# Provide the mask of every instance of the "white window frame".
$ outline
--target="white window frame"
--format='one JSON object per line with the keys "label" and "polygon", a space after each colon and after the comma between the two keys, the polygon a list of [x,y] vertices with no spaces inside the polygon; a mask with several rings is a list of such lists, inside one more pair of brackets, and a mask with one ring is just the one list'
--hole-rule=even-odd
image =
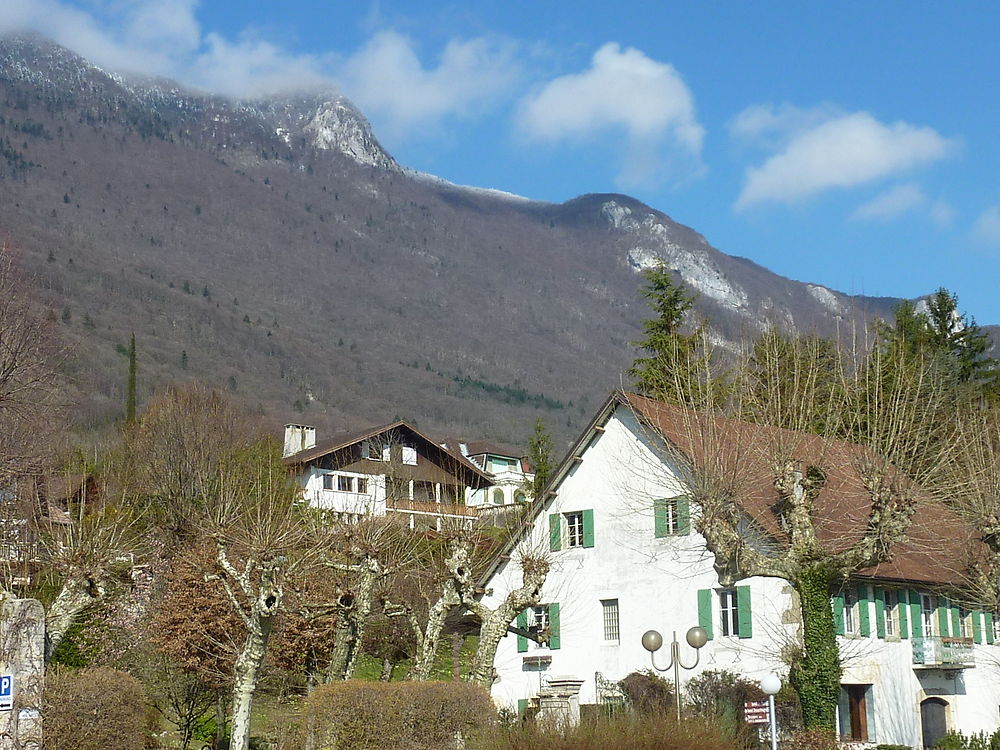
{"label": "white window frame", "polygon": [[417,465],[418,458],[417,457],[417,450],[415,446],[407,444],[402,444],[401,449],[401,460],[404,465]]}
{"label": "white window frame", "polygon": [[937,603],[932,595],[926,594],[921,594],[921,618],[920,622],[921,632],[921,636],[927,638],[934,637],[936,628],[935,625]]}
{"label": "white window frame", "polygon": [[368,494],[368,477],[357,477],[356,480],[356,492],[359,494]]}
{"label": "white window frame", "polygon": [[1000,644],[1000,612],[995,612],[997,613],[993,613],[992,628],[993,631],[992,636],[992,641]]}
{"label": "white window frame", "polygon": [[606,599],[601,601],[604,642],[618,644],[620,641],[620,620],[619,599]]}
{"label": "white window frame", "polygon": [[857,592],[851,587],[844,589],[844,616],[843,618],[845,635],[858,635],[859,631],[858,602],[858,597]]}
{"label": "white window frame", "polygon": [[337,475],[337,491],[342,492],[354,492],[354,478],[346,475]]}
{"label": "white window frame", "polygon": [[[528,611],[527,628],[530,632],[537,633],[541,633],[549,628],[549,606],[546,604],[531,607]],[[544,644],[536,642],[534,648],[547,648],[548,643]]]}
{"label": "white window frame", "polygon": [[666,520],[665,530],[668,535],[678,535],[680,531],[679,518],[679,497],[667,498],[663,500],[665,510]]}
{"label": "white window frame", "polygon": [[723,637],[740,637],[739,618],[738,593],[734,587],[729,589],[723,589],[718,591],[718,598],[720,617],[720,632]]}
{"label": "white window frame", "polygon": [[321,475],[322,489],[326,491],[335,491],[337,483],[336,478],[337,475],[332,473],[325,473]]}
{"label": "white window frame", "polygon": [[883,594],[884,600],[885,624],[885,634],[887,638],[893,638],[897,637],[899,632],[898,621],[899,591],[894,589],[885,589]]}
{"label": "white window frame", "polygon": [[972,625],[971,621],[972,613],[965,608],[960,606],[959,609],[959,637],[971,639],[972,637]]}
{"label": "white window frame", "polygon": [[584,540],[584,515],[582,511],[577,511],[562,514],[565,544],[566,548],[582,548]]}

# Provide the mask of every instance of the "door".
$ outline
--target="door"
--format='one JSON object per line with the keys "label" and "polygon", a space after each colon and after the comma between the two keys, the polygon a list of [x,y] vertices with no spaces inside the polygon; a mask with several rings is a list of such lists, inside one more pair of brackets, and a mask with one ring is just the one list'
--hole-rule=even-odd
{"label": "door", "polygon": [[947,718],[946,714],[947,702],[940,698],[926,698],[921,704],[921,719],[923,743],[923,748],[932,748],[947,733]]}

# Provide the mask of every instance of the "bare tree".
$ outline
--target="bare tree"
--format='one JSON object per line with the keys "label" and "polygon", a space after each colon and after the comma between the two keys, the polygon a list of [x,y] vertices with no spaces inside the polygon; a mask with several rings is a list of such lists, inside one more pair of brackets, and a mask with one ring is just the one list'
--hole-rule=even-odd
{"label": "bare tree", "polygon": [[725,394],[712,393],[719,381],[708,370],[694,387],[686,378],[674,377],[675,405],[632,397],[639,421],[657,428],[666,464],[680,467],[694,509],[693,522],[712,554],[722,586],[754,575],[785,579],[799,595],[803,628],[800,651],[791,658],[790,682],[800,695],[806,725],[832,729],[841,673],[829,594],[854,574],[890,560],[897,545],[906,541],[916,510],[942,488],[943,469],[959,447],[940,419],[952,401],[947,384],[932,368],[909,363],[904,367],[876,349],[862,363],[812,339],[786,339],[772,334],[761,340],[724,382]]}

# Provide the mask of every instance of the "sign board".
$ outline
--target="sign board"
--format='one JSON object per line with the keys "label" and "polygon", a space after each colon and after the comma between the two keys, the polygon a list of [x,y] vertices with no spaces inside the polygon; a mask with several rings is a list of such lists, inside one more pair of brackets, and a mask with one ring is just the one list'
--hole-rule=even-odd
{"label": "sign board", "polygon": [[13,707],[14,679],[13,675],[0,675],[0,711],[11,711]]}
{"label": "sign board", "polygon": [[744,704],[744,719],[747,724],[769,724],[769,710],[767,701],[746,701]]}

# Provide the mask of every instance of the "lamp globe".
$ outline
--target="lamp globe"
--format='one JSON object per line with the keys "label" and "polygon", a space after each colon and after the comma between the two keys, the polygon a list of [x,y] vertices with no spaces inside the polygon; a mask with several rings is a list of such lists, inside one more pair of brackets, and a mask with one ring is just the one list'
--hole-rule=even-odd
{"label": "lamp globe", "polygon": [[779,676],[773,673],[770,673],[762,678],[760,682],[760,688],[766,695],[775,695],[781,690],[781,681]]}
{"label": "lamp globe", "polygon": [[645,649],[651,652],[654,652],[660,649],[663,643],[663,639],[660,633],[655,630],[649,630],[644,633],[642,637],[642,644]]}

